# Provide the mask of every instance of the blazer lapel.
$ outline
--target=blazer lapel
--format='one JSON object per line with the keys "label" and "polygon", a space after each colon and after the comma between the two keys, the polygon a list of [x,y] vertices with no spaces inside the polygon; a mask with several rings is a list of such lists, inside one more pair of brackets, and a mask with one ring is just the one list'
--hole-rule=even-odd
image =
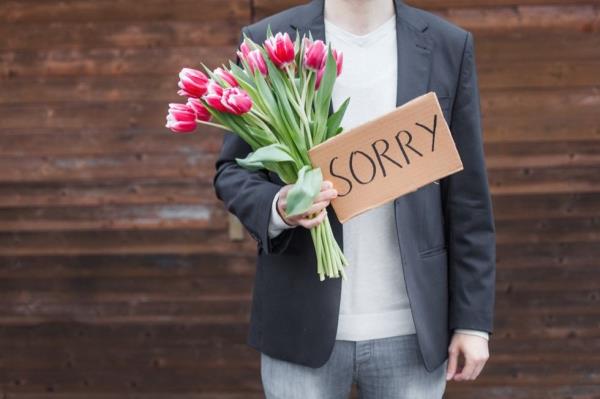
{"label": "blazer lapel", "polygon": [[401,0],[396,0],[396,22],[397,56],[398,73],[397,86],[397,107],[412,99],[427,92],[430,78],[431,60],[431,44],[428,36],[424,33],[428,26],[408,7]]}

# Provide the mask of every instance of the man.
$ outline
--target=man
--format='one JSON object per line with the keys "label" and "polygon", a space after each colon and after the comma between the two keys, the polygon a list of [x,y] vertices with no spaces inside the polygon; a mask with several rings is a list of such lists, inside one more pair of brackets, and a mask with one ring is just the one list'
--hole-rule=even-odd
{"label": "man", "polygon": [[[479,96],[472,34],[430,13],[406,5],[402,0],[314,0],[306,4],[293,7],[244,27],[242,31],[259,44],[264,41],[268,24],[273,32],[288,32],[294,40],[296,31],[329,42],[344,53],[344,68],[334,88],[332,104],[336,108],[344,97],[352,97],[342,124],[346,129],[388,111],[428,91],[436,92],[463,162],[463,170],[364,213],[341,225],[329,203],[338,194],[331,182],[325,182],[310,211],[295,218],[285,215],[286,196],[290,188],[274,173],[264,170],[251,172],[236,165],[235,158],[244,158],[252,149],[234,133],[226,133],[213,181],[217,195],[257,241],[258,253],[248,344],[261,352],[261,374],[267,398],[346,398],[355,382],[363,398],[441,398],[448,378],[459,381],[476,379],[488,358],[488,336],[492,333],[495,280],[495,230],[482,146]],[[334,279],[319,280],[315,272],[316,258],[309,229],[321,222],[328,215],[336,239],[349,260],[348,280]]]}

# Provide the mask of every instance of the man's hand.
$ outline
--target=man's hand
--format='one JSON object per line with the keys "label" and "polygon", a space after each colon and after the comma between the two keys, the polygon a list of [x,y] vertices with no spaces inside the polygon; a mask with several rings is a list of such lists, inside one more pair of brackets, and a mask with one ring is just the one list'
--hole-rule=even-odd
{"label": "man's hand", "polygon": [[[484,338],[468,334],[454,333],[448,350],[449,358],[446,379],[458,381],[472,380],[476,379],[482,370],[489,357],[488,341]],[[464,358],[464,363],[460,370],[457,370],[459,357],[461,353]]]}
{"label": "man's hand", "polygon": [[315,227],[323,221],[326,215],[326,208],[330,203],[331,200],[337,197],[337,190],[333,188],[332,181],[324,180],[321,186],[321,190],[313,202],[310,208],[305,212],[301,214],[293,216],[286,216],[285,209],[287,205],[287,192],[295,185],[291,184],[283,186],[280,192],[277,203],[277,210],[279,214],[286,223],[291,226],[302,226],[308,229]]}

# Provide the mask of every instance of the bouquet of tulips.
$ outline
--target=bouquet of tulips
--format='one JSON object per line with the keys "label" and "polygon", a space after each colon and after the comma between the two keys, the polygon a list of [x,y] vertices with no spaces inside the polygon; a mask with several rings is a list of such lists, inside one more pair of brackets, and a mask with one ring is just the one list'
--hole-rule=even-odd
{"label": "bouquet of tulips", "polygon": [[[245,35],[237,53],[241,66],[229,60],[229,69],[223,65],[212,71],[203,64],[206,73],[185,67],[180,73],[179,94],[188,98],[186,104],[170,104],[166,127],[177,133],[193,132],[199,123],[214,126],[236,133],[253,149],[244,159],[235,158],[239,165],[250,170],[266,169],[274,172],[287,184],[295,184],[288,194],[285,212],[291,216],[306,212],[320,191],[322,180],[321,170],[312,166],[307,150],[342,132],[341,121],[350,99],[346,99],[335,112],[329,115],[329,107],[334,83],[342,68],[343,55],[320,40],[313,40],[312,35],[299,37],[297,32],[294,43],[286,32],[273,35],[268,27],[266,41],[260,46]],[[345,277],[344,268],[348,263],[334,237],[327,216],[323,222],[310,230],[317,257],[317,272],[322,282],[325,277]]]}

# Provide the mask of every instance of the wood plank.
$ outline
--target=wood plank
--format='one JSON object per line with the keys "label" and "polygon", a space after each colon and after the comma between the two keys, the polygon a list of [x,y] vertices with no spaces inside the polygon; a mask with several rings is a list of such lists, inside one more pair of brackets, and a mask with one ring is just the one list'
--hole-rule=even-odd
{"label": "wood plank", "polygon": [[[149,277],[153,278],[165,276],[201,279],[227,276],[246,277],[252,277],[255,272],[256,256],[250,253],[208,253],[187,255],[177,254],[166,255],[144,254],[131,255],[127,254],[120,255],[100,254],[96,255],[60,256],[18,256],[14,257],[4,256],[0,257],[0,279],[45,279],[52,278],[59,279],[63,278],[72,279],[85,278],[89,279],[100,278],[135,279]],[[194,295],[194,292],[188,293],[169,292],[170,298],[176,298],[180,295]],[[52,294],[68,296],[68,292]],[[97,292],[96,296],[103,296],[103,292]],[[202,265],[210,265],[210,267],[199,267]],[[0,325],[0,338],[2,329]],[[108,297],[113,298],[111,293]]]}
{"label": "wood plank", "polygon": [[[36,24],[52,22],[81,22],[118,21],[169,20],[192,21],[200,23],[216,20],[235,20],[248,19],[250,15],[249,0],[229,0],[225,2],[218,0],[172,0],[166,6],[163,0],[147,0],[143,2],[132,2],[121,0],[62,0],[58,3],[54,1],[23,0],[9,0],[0,3],[0,21],[11,23],[21,23]],[[211,12],[201,12],[206,8]]]}
{"label": "wood plank", "polygon": [[183,204],[171,204],[126,206],[74,207],[23,208],[21,209],[11,208],[4,210],[0,207],[0,232],[49,231],[119,230],[141,229],[146,230],[171,229],[203,229],[210,230],[227,228],[227,213],[221,205],[215,201],[211,203]]}
{"label": "wood plank", "polygon": [[0,183],[0,207],[66,206],[64,205],[83,206],[121,205],[127,204],[133,206],[147,204],[194,204],[200,201],[210,198],[216,199],[214,188],[211,181],[198,181],[194,176],[185,178],[178,177],[163,181],[152,179],[142,179],[115,181],[94,181],[64,182],[38,181],[31,183]]}
{"label": "wood plank", "polygon": [[600,62],[592,61],[569,62],[565,61],[540,61],[534,62],[518,61],[509,65],[498,63],[477,63],[477,68],[479,79],[479,85],[481,89],[531,88],[560,87],[587,87],[600,85],[600,77],[596,72],[600,67]]}
{"label": "wood plank", "polygon": [[596,242],[600,240],[600,219],[596,217],[589,218],[556,218],[548,220],[540,219],[534,221],[530,220],[526,223],[520,220],[501,220],[496,222],[497,233],[496,237],[496,241],[503,244],[523,242],[544,242],[550,244],[560,242]]}
{"label": "wood plank", "polygon": [[246,233],[246,240],[238,242],[229,241],[226,231],[185,230],[162,230],[155,231],[122,230],[112,231],[49,232],[0,233],[0,252],[3,256],[34,255],[38,256],[61,255],[78,256],[84,254],[151,254],[155,255],[174,254],[184,255],[189,254],[215,253],[219,254],[236,253],[257,253],[257,243]]}
{"label": "wood plank", "polygon": [[7,157],[0,158],[0,182],[42,182],[46,181],[83,182],[93,179],[99,181],[103,180],[118,181],[144,179],[157,181],[185,177],[208,181],[214,176],[215,155],[198,154],[174,155],[133,154],[121,155],[116,154],[112,156],[72,156],[25,158],[17,157],[13,158]]}
{"label": "wood plank", "polygon": [[597,264],[597,257],[600,256],[600,246],[593,242],[562,242],[549,245],[546,243],[531,243],[514,243],[508,244],[498,243],[497,248],[497,268],[519,269],[524,267],[531,268],[550,267],[556,272],[562,269],[576,267],[590,267]]}
{"label": "wood plank", "polygon": [[175,134],[165,127],[156,127],[154,131],[143,129],[92,129],[88,131],[79,131],[75,129],[66,132],[54,129],[40,130],[30,133],[24,129],[0,134],[0,156],[19,157],[29,156],[94,155],[127,154],[135,153],[146,154],[159,154],[172,153],[184,156],[191,153],[202,154],[213,154],[220,151],[223,141],[224,130],[202,124],[194,134]]}
{"label": "wood plank", "polygon": [[572,192],[598,192],[599,187],[598,183],[600,178],[600,170],[596,167],[544,168],[526,168],[506,170],[499,170],[491,171],[489,175],[490,185],[492,190],[495,194],[499,193],[504,194],[508,193],[513,194],[521,193],[526,194],[548,192],[557,192],[561,193]]}
{"label": "wood plank", "polygon": [[590,218],[594,217],[600,213],[600,193],[563,193],[548,195],[548,193],[537,194],[497,195],[493,197],[494,216],[496,221],[511,220],[521,220],[524,224],[531,220],[543,220],[574,217],[577,218]]}
{"label": "wood plank", "polygon": [[600,6],[592,4],[572,4],[568,1],[558,5],[550,5],[546,1],[545,4],[534,5],[498,6],[487,8],[474,7],[470,8],[451,8],[434,11],[436,14],[459,26],[472,32],[478,41],[482,40],[482,36],[491,33],[515,34],[517,32],[546,32],[550,34],[579,32],[583,34],[597,32],[600,28]]}
{"label": "wood plank", "polygon": [[[30,24],[22,23],[0,25],[0,50],[39,50],[63,48],[75,49],[96,48],[143,48],[147,47],[160,48],[179,46],[185,47],[202,46],[206,47],[223,46],[233,46],[237,45],[241,28],[248,22],[248,15],[241,16],[236,20],[229,15],[223,19],[208,17],[207,13],[195,13],[197,17],[205,18],[205,21],[151,20],[130,20],[118,21],[114,20],[81,22],[80,21],[66,22],[49,21],[45,24],[35,23],[41,28],[33,30]],[[226,7],[222,12],[234,13],[234,2],[222,2],[220,8]],[[228,24],[228,29],[222,29],[224,23]]]}
{"label": "wood plank", "polygon": [[156,48],[111,48],[81,49],[51,49],[36,51],[8,51],[0,52],[0,79],[9,79],[15,77],[45,76],[96,75],[108,76],[125,75],[146,75],[148,79],[159,74],[167,74],[177,81],[177,74],[184,65],[200,68],[200,61],[212,68],[216,67],[235,57],[235,46]]}

